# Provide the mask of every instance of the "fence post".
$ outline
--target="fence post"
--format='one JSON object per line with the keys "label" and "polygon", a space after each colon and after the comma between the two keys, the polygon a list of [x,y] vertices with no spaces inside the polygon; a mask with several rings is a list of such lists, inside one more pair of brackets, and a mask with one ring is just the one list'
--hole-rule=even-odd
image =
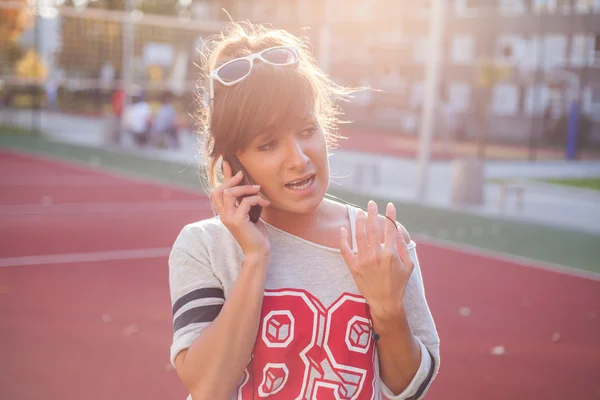
{"label": "fence post", "polygon": [[435,0],[431,9],[429,24],[428,47],[428,53],[425,74],[425,90],[421,116],[419,139],[418,166],[418,177],[417,198],[423,201],[426,197],[428,171],[431,155],[431,144],[434,126],[434,113],[437,101],[438,86],[440,71],[442,44],[443,41],[446,0]]}
{"label": "fence post", "polygon": [[577,142],[579,119],[579,103],[577,99],[571,101],[569,113],[568,127],[566,143],[565,156],[567,160],[573,160],[576,158],[577,150]]}
{"label": "fence post", "polygon": [[123,47],[122,62],[122,87],[124,94],[122,108],[123,112],[125,111],[130,103],[130,90],[132,82],[132,60],[134,49],[134,35],[132,13],[133,9],[133,0],[125,0],[125,9],[126,13],[123,24],[123,42],[122,49]]}

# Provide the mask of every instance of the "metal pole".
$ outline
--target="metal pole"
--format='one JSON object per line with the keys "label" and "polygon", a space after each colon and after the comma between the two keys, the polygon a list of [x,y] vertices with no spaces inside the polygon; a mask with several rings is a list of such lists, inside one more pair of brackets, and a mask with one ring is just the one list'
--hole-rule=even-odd
{"label": "metal pole", "polygon": [[[42,78],[38,79],[38,70],[41,66],[41,64],[33,62],[32,65],[33,88],[32,105],[32,131],[39,134],[41,131],[41,96],[43,85]],[[42,54],[40,46],[40,6],[38,0],[35,5],[34,26],[34,51],[40,63],[42,62]]]}
{"label": "metal pole", "polygon": [[123,111],[127,108],[130,103],[130,90],[132,82],[132,58],[134,50],[134,29],[132,16],[131,14],[134,9],[133,6],[133,0],[125,0],[125,9],[126,15],[123,28],[122,61],[122,90],[124,91],[123,104]]}
{"label": "metal pole", "polygon": [[425,74],[424,97],[420,120],[418,166],[418,177],[417,198],[423,200],[426,198],[428,173],[431,155],[431,145],[433,133],[436,104],[438,99],[437,91],[439,84],[440,67],[443,38],[446,0],[434,0],[432,8],[429,26],[428,47],[428,53]]}
{"label": "metal pole", "polygon": [[324,11],[323,22],[319,30],[319,64],[321,69],[326,73],[330,73],[330,63],[331,41],[331,7],[330,0],[325,0],[323,3]]}

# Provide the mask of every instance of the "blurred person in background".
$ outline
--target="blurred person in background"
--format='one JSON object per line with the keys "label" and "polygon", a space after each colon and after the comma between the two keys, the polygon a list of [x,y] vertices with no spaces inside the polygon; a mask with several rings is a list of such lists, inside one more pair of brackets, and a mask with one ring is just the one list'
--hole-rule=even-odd
{"label": "blurred person in background", "polygon": [[165,91],[161,96],[161,103],[152,122],[151,135],[151,146],[159,146],[164,143],[169,148],[179,148],[179,134],[176,122],[177,115],[176,110],[173,104],[174,94],[170,91]]}
{"label": "blurred person in background", "polygon": [[134,143],[141,147],[145,147],[149,142],[153,111],[150,105],[146,100],[144,91],[138,88],[135,88],[131,97],[131,104],[124,110],[123,121],[125,129],[132,137]]}
{"label": "blurred person in background", "polygon": [[106,125],[108,140],[109,144],[119,144],[121,141],[122,118],[125,93],[124,89],[120,85],[113,93],[111,97],[111,108],[112,112],[109,116]]}
{"label": "blurred person in background", "polygon": [[200,128],[204,139],[207,180],[216,216],[186,225],[177,237],[168,260],[174,329],[170,360],[193,399],[315,398],[322,396],[349,399],[421,399],[429,389],[440,367],[439,337],[427,303],[415,245],[405,228],[396,221],[396,209],[390,202],[383,217],[372,200],[366,212],[356,206],[325,198],[329,183],[329,150],[336,145],[339,110],[334,102],[349,97],[354,90],[339,86],[320,70],[309,50],[310,44],[284,31],[252,25],[233,24],[207,44],[202,83],[208,87],[209,98],[200,112]]}
{"label": "blurred person in background", "polygon": [[54,79],[48,79],[45,86],[46,98],[46,108],[53,111],[57,109],[58,103],[57,105],[58,91],[58,82]]}

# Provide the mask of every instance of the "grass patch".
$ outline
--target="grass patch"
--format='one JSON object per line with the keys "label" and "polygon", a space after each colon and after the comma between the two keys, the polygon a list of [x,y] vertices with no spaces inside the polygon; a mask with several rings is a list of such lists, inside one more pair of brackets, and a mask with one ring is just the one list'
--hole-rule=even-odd
{"label": "grass patch", "polygon": [[11,125],[4,124],[0,124],[0,136],[10,136],[33,137],[37,137],[41,135],[29,129]]}
{"label": "grass patch", "polygon": [[590,178],[563,179],[547,179],[541,180],[544,182],[554,184],[586,189],[600,191],[600,177],[592,177]]}

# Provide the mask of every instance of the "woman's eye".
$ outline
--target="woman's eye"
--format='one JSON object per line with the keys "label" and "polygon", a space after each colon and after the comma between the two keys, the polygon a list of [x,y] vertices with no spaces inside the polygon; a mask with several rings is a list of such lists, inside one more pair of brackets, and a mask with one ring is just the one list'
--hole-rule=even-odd
{"label": "woman's eye", "polygon": [[258,147],[258,150],[261,151],[267,151],[275,147],[276,143],[276,141],[274,140],[272,140]]}
{"label": "woman's eye", "polygon": [[303,130],[300,134],[303,136],[309,137],[313,135],[317,130],[318,129],[314,126],[310,126]]}

